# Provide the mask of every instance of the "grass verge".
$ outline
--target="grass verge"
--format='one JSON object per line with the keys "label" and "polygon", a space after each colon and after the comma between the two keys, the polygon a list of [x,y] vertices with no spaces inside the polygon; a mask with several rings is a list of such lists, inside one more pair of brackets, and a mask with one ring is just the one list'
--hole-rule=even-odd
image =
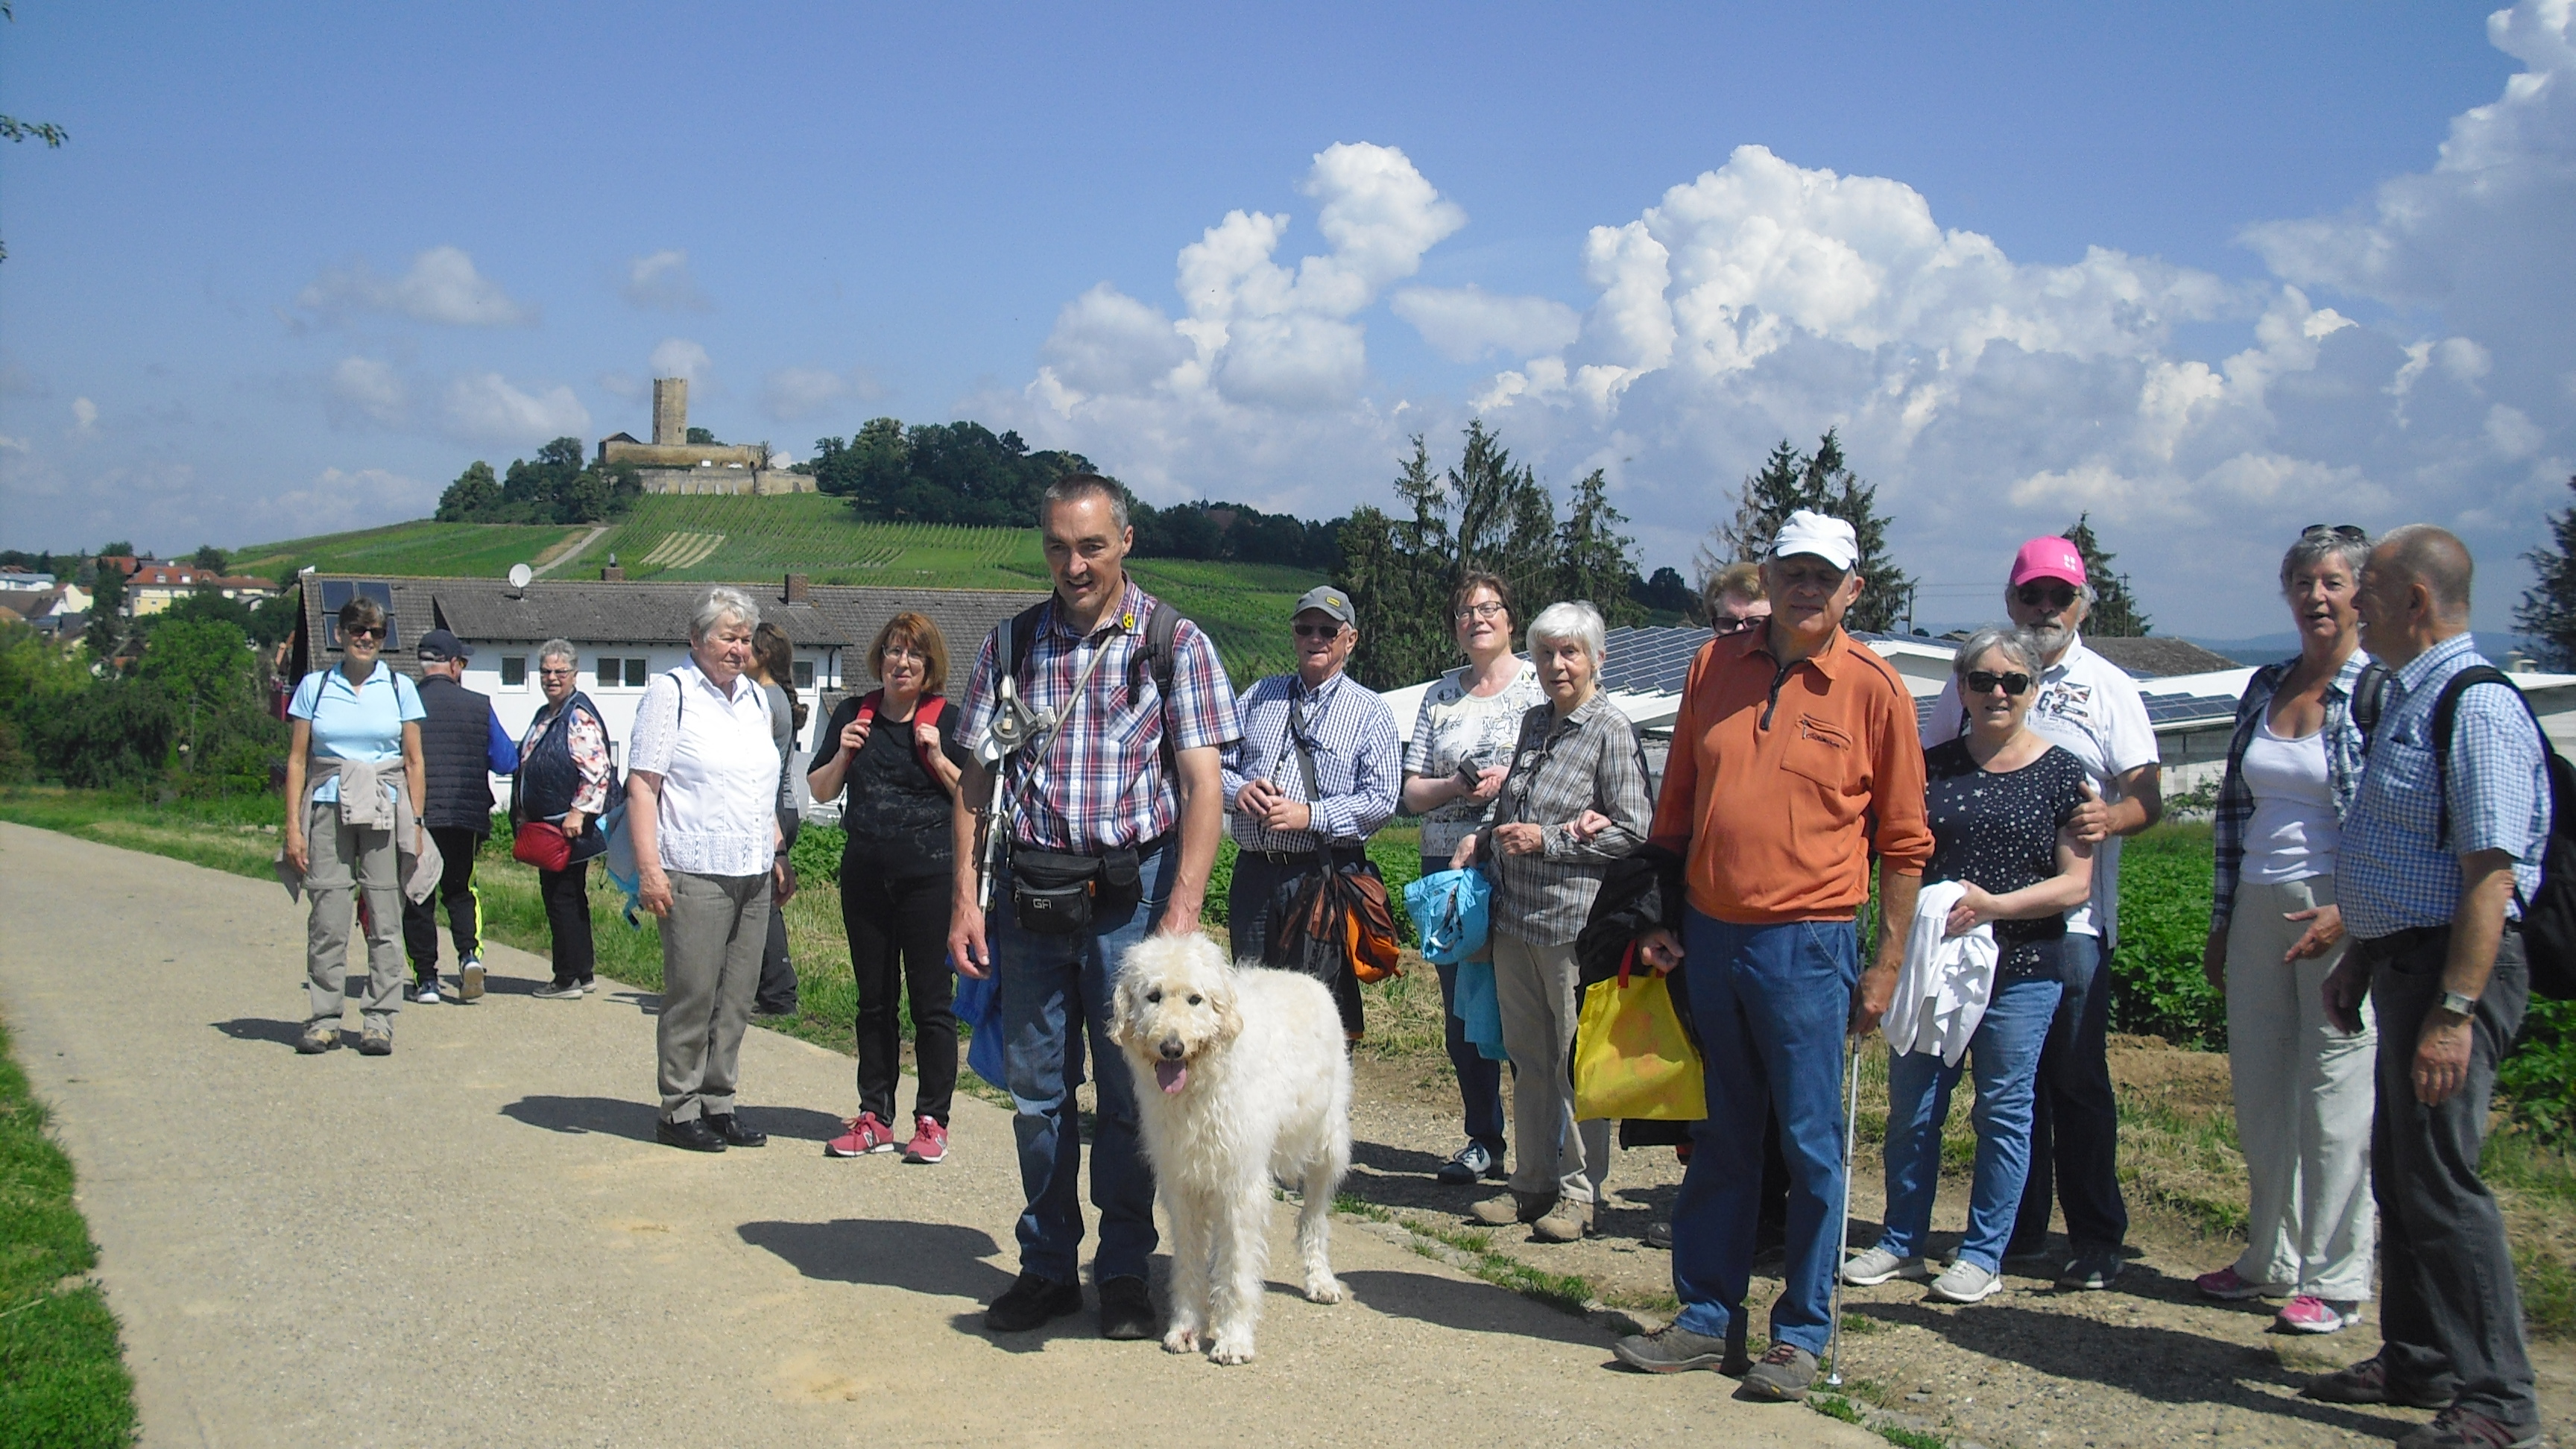
{"label": "grass verge", "polygon": [[45,1131],[49,1115],[13,1058],[6,1023],[0,1021],[0,1445],[74,1449],[131,1444],[137,1428],[132,1381],[121,1359],[118,1324],[99,1286],[88,1277],[98,1253],[73,1199],[74,1173],[69,1158]]}

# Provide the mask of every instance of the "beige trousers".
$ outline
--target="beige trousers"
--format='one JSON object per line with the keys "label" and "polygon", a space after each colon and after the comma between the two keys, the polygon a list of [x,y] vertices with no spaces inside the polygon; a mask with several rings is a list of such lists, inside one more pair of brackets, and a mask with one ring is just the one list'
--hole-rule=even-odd
{"label": "beige trousers", "polygon": [[361,1002],[363,1022],[390,1030],[390,1018],[401,1009],[403,987],[408,976],[399,939],[404,904],[394,830],[345,825],[336,801],[310,804],[305,837],[309,863],[302,882],[311,902],[308,920],[308,1021],[338,1022],[342,1018],[348,953],[356,910],[353,885],[365,895],[368,990]]}
{"label": "beige trousers", "polygon": [[656,1030],[662,1117],[674,1122],[734,1112],[740,1049],[747,1028],[760,973],[771,907],[772,877],[768,872],[744,877],[712,876],[669,870],[673,903],[660,925],[663,954],[663,992]]}
{"label": "beige trousers", "polygon": [[1506,1049],[1512,1059],[1513,1169],[1508,1185],[1515,1193],[1595,1203],[1608,1170],[1611,1125],[1606,1119],[1576,1123],[1570,1065],[1578,1014],[1575,986],[1579,971],[1573,944],[1536,945],[1497,930],[1491,936],[1497,997]]}
{"label": "beige trousers", "polygon": [[2364,1002],[2362,1032],[2346,1036],[2324,1018],[2321,983],[2343,956],[2344,944],[2317,958],[2286,963],[2283,956],[2307,928],[2285,914],[2333,903],[2333,880],[2320,877],[2269,885],[2241,883],[2231,915],[2226,954],[2226,1000],[2237,1133],[2250,1180],[2248,1246],[2234,1267],[2245,1281],[2327,1299],[2360,1300],[2371,1296],[2376,1223],[2369,1171],[2377,1034],[2371,1006]]}

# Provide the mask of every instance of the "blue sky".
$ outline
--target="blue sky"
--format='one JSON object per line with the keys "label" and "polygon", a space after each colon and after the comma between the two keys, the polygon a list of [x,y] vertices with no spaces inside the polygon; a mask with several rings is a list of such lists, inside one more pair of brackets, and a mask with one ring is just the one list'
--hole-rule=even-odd
{"label": "blue sky", "polygon": [[1249,16],[1213,7],[186,6],[22,0],[0,37],[0,108],[71,129],[65,149],[0,148],[0,543],[22,547],[231,545],[420,516],[467,461],[522,456],[556,433],[643,432],[651,375],[691,374],[694,422],[798,453],[875,415],[977,419],[1089,455],[1154,499],[1221,496],[1322,516],[1381,499],[1412,433],[1443,457],[1479,413],[1558,487],[1603,466],[1651,565],[1681,565],[1769,443],[1839,427],[1936,619],[1976,618],[2017,540],[2088,510],[2164,629],[2225,636],[2279,627],[2268,576],[2286,536],[2308,521],[2453,524],[2486,560],[2480,624],[2506,621],[2528,547],[2576,468],[2576,49],[2564,0],[2500,12],[2449,4],[2100,7],[1313,6]]}

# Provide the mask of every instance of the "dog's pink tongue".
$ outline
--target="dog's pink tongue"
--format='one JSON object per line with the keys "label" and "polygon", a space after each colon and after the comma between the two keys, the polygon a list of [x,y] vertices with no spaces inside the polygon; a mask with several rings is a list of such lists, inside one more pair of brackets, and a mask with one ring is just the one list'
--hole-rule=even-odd
{"label": "dog's pink tongue", "polygon": [[1165,1094],[1175,1094],[1186,1086],[1187,1068],[1184,1063],[1162,1059],[1156,1063],[1156,1074],[1159,1086]]}

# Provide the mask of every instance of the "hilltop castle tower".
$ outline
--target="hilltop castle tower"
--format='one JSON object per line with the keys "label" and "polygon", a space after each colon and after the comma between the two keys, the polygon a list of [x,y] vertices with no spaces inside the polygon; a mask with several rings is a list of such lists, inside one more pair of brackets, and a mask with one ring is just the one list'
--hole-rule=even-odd
{"label": "hilltop castle tower", "polygon": [[646,493],[775,494],[816,491],[812,476],[769,467],[766,447],[689,443],[687,419],[688,379],[673,377],[653,379],[652,443],[642,443],[623,431],[612,435],[598,444],[598,460],[603,467],[629,466],[637,469]]}

